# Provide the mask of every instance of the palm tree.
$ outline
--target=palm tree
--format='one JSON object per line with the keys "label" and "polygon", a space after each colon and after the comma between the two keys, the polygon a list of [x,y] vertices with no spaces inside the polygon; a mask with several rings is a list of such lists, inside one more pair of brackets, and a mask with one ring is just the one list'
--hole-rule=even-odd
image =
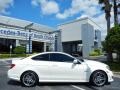
{"label": "palm tree", "polygon": [[118,9],[118,23],[120,26],[120,18],[119,20],[120,16],[120,0],[116,3],[118,3],[117,7]]}
{"label": "palm tree", "polygon": [[111,13],[110,15],[111,9],[111,5],[109,1],[110,0],[99,0],[99,4],[103,4],[104,5],[101,9],[105,11],[105,16],[107,23],[107,34],[109,32],[110,28],[110,21]]}
{"label": "palm tree", "polygon": [[[99,4],[105,5],[102,7],[102,10],[106,11],[105,12],[105,16],[107,23],[107,35],[110,29],[110,21],[111,13],[110,15],[111,10],[111,6],[112,7],[109,0],[99,0]],[[107,56],[107,60],[112,61],[113,61],[112,52],[113,51],[107,50],[107,54],[108,52]],[[106,45],[108,45],[107,42]]]}
{"label": "palm tree", "polygon": [[[110,13],[111,9],[111,7],[113,7],[114,15],[114,25],[118,24],[118,16],[119,12],[118,14],[118,8],[120,8],[119,5],[120,5],[120,1],[118,0],[99,0],[99,4],[104,4],[104,7],[103,5],[102,10],[106,11],[105,12],[106,15],[108,11],[108,15]],[[109,18],[107,14],[106,16]],[[111,4],[110,5],[110,3],[111,3]],[[107,20],[107,19],[106,18],[106,20]],[[109,28],[109,27],[108,26],[108,28]],[[107,28],[107,30],[108,30],[108,29]]]}
{"label": "palm tree", "polygon": [[114,25],[118,24],[118,10],[117,7],[118,9],[117,4],[117,0],[113,0],[113,4],[114,16]]}

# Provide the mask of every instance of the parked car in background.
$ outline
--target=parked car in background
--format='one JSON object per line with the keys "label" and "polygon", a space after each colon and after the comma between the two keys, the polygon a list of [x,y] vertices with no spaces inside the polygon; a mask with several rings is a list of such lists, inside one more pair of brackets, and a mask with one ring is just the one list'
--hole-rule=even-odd
{"label": "parked car in background", "polygon": [[8,77],[11,79],[19,81],[23,84],[22,85],[29,87],[34,86],[39,82],[89,82],[94,85],[98,86],[102,86],[109,82],[112,82],[113,80],[113,76],[112,72],[109,67],[108,65],[99,62],[93,61],[92,61],[84,59],[78,59],[68,54],[60,52],[43,52],[45,53],[41,53],[34,55],[30,56],[21,60],[13,60],[10,70],[8,72]]}

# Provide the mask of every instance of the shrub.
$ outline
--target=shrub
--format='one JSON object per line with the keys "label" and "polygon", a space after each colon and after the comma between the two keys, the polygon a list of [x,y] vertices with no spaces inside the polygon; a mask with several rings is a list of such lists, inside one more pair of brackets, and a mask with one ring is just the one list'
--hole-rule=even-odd
{"label": "shrub", "polygon": [[93,51],[88,55],[93,56],[98,56],[99,55],[98,52]]}
{"label": "shrub", "polygon": [[88,55],[93,56],[97,56],[101,55],[101,53],[100,49],[94,49],[94,51],[90,52],[90,54]]}
{"label": "shrub", "polygon": [[97,52],[100,56],[101,52],[100,49],[94,49],[94,52]]}
{"label": "shrub", "polygon": [[13,50],[15,54],[24,54],[25,52],[25,47],[21,46],[18,46]]}

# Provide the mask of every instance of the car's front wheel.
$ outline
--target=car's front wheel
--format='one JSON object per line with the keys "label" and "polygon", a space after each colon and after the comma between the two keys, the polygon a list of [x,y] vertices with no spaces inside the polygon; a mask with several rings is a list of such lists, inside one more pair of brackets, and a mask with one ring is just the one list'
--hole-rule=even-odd
{"label": "car's front wheel", "polygon": [[35,86],[36,85],[38,81],[38,77],[37,77],[36,73],[35,73],[31,71],[26,71],[28,72],[23,73],[21,77],[21,82],[24,86],[29,87]]}
{"label": "car's front wheel", "polygon": [[96,71],[92,74],[90,82],[92,82],[93,85],[94,83],[94,85],[99,87],[105,85],[107,81],[107,76],[105,72],[103,71]]}

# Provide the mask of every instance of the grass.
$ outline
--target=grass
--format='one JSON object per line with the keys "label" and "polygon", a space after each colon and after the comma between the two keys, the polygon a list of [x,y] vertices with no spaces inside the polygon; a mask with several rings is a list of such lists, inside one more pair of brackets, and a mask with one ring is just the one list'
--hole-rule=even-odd
{"label": "grass", "polygon": [[30,55],[28,54],[11,54],[11,57],[10,54],[0,54],[0,59],[9,58],[21,57],[25,57]]}
{"label": "grass", "polygon": [[111,70],[116,72],[120,72],[120,62],[104,62],[108,65],[109,65]]}

